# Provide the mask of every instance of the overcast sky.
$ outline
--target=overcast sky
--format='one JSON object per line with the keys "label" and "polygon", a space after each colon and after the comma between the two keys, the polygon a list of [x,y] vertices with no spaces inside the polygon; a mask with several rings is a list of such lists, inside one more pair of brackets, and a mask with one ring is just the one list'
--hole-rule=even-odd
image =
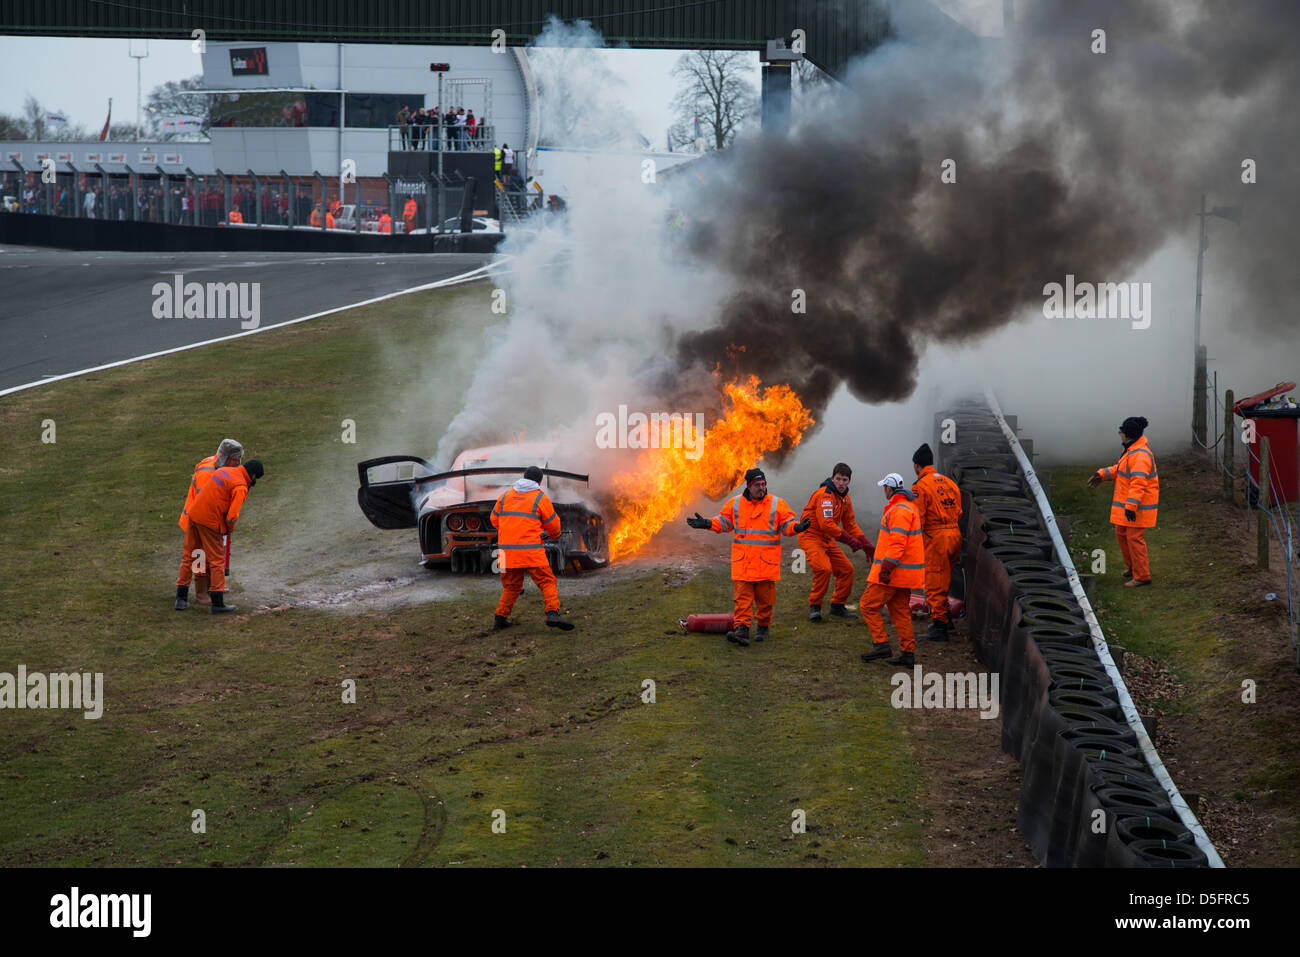
{"label": "overcast sky", "polygon": [[[64,111],[71,124],[81,124],[96,132],[104,121],[111,96],[115,121],[132,122],[136,119],[136,62],[128,53],[144,51],[145,42],[113,39],[0,37],[0,112],[17,116],[28,93],[36,96],[46,109]],[[668,126],[675,120],[668,107],[679,86],[670,71],[683,51],[613,50],[596,52],[626,84],[626,106],[638,123],[641,133],[662,150]],[[148,56],[140,61],[143,95],[162,83],[201,74],[201,63],[189,40],[147,40]],[[988,36],[1002,33],[1003,0],[935,0],[937,6],[978,34]],[[757,92],[761,74],[756,54],[752,57],[750,78]],[[1026,0],[1013,0],[1014,7]]]}
{"label": "overcast sky", "polygon": [[[47,110],[63,111],[71,125],[81,124],[96,132],[102,125],[112,96],[114,122],[134,122],[136,115],[136,62],[128,52],[144,52],[144,42],[119,39],[0,37],[0,113],[19,115],[28,93],[35,96]],[[626,85],[626,102],[639,127],[656,148],[663,149],[667,129],[674,120],[668,107],[679,85],[670,72],[682,51],[612,50],[595,52]],[[202,73],[200,57],[191,50],[190,40],[152,40],[148,42],[148,56],[139,62],[144,99],[155,86]],[[751,80],[757,89],[760,80],[757,55],[753,57]]]}

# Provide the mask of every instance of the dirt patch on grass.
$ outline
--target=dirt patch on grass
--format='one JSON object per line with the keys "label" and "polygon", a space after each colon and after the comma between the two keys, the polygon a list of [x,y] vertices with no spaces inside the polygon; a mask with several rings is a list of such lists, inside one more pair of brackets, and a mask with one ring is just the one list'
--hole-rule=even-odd
{"label": "dirt patch on grass", "polygon": [[[1001,750],[1001,718],[981,719],[979,708],[911,710],[908,731],[914,745],[924,778],[924,849],[928,867],[1034,867],[1038,865],[1027,842],[1015,826],[1022,778],[1019,763]],[[948,643],[920,640],[920,634],[930,626],[927,618],[913,619],[917,637],[916,658],[924,671],[985,673],[961,624]],[[899,669],[888,665],[891,674]]]}

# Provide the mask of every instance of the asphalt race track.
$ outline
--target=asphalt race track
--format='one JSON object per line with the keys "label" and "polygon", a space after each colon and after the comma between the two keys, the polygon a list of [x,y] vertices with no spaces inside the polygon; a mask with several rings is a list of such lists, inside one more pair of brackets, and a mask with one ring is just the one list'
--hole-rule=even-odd
{"label": "asphalt race track", "polygon": [[61,250],[19,246],[0,247],[0,390],[63,374],[247,331],[239,319],[154,318],[154,283],[172,283],[179,272],[186,282],[255,282],[260,284],[259,328],[469,272],[494,258],[484,254],[387,254],[223,253],[137,253]]}

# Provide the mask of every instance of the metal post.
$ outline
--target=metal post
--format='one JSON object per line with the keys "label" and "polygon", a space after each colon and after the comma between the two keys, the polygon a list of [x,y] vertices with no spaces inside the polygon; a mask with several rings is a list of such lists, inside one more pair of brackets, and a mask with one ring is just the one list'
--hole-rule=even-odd
{"label": "metal post", "polygon": [[187,175],[187,180],[190,189],[191,215],[192,216],[191,225],[199,225],[200,221],[198,211],[198,196],[197,191],[198,177],[191,168],[187,167],[185,171]]}
{"label": "metal post", "polygon": [[[434,232],[432,199],[435,175],[431,173],[426,179],[426,197],[425,206],[426,229],[430,235]],[[441,198],[441,179],[439,178],[438,191]],[[438,222],[438,229],[441,230],[441,219]]]}
{"label": "metal post", "polygon": [[1201,326],[1202,280],[1204,252],[1206,245],[1206,198],[1203,192],[1201,198],[1199,220],[1200,224],[1197,263],[1194,323],[1194,393],[1193,426],[1194,435],[1203,447],[1206,444],[1203,383],[1204,369],[1201,345]]}
{"label": "metal post", "polygon": [[1207,428],[1207,375],[1206,346],[1198,346],[1196,353],[1196,377],[1194,391],[1194,405],[1193,428],[1200,446],[1208,453],[1206,432]]}
{"label": "metal post", "polygon": [[1229,503],[1233,503],[1234,491],[1233,463],[1234,455],[1235,421],[1233,417],[1234,393],[1231,389],[1225,391],[1224,406],[1224,448],[1223,452],[1225,473],[1224,478],[1224,491]]}
{"label": "metal post", "polygon": [[284,181],[288,197],[288,210],[287,208],[288,220],[287,225],[292,229],[296,224],[296,198],[297,200],[296,188],[292,179],[286,171],[282,169],[280,174]]}
{"label": "metal post", "polygon": [[1257,516],[1257,558],[1258,568],[1269,569],[1269,479],[1270,457],[1270,440],[1266,435],[1260,441],[1259,486],[1259,497],[1258,504],[1265,514]]}
{"label": "metal post", "polygon": [[312,171],[319,184],[321,200],[320,207],[321,207],[320,228],[324,232],[327,228],[327,223],[326,216],[328,212],[328,205],[326,193],[326,181],[322,175],[317,171]]}
{"label": "metal post", "polygon": [[256,224],[259,228],[263,225],[262,220],[262,185],[260,179],[254,171],[250,169],[247,174],[253,179],[255,190]]}
{"label": "metal post", "polygon": [[343,170],[344,150],[345,108],[344,60],[344,45],[339,42],[338,47],[339,95],[340,99],[339,106],[338,166],[339,172],[339,191],[340,205],[345,204],[346,200],[345,184]]}
{"label": "metal post", "polygon": [[79,182],[79,172],[70,160],[67,165],[72,175],[72,190],[74,210],[73,218],[81,218],[82,214],[82,203],[81,190]]}
{"label": "metal post", "polygon": [[128,175],[131,194],[131,206],[130,221],[135,222],[138,216],[138,179],[137,175],[126,162],[122,164]]}
{"label": "metal post", "polygon": [[108,176],[101,163],[95,163],[95,169],[99,172],[101,180],[102,199],[103,209],[99,208],[99,204],[97,204],[97,210],[98,218],[108,220],[111,218],[107,213],[109,208],[109,196],[110,194]]}
{"label": "metal post", "polygon": [[216,172],[220,182],[221,186],[223,206],[218,215],[219,221],[226,221],[232,200],[231,193],[231,186],[229,180],[222,170],[217,169]]}
{"label": "metal post", "polygon": [[438,228],[440,232],[445,219],[445,197],[443,181],[443,146],[441,133],[445,126],[443,110],[443,72],[438,72],[438,111],[439,115],[438,132],[438,148],[437,163],[438,185]]}
{"label": "metal post", "polygon": [[167,172],[160,166],[156,166],[159,175],[160,189],[162,197],[161,209],[162,215],[162,222],[166,225],[169,221],[169,198],[168,188],[169,186]]}

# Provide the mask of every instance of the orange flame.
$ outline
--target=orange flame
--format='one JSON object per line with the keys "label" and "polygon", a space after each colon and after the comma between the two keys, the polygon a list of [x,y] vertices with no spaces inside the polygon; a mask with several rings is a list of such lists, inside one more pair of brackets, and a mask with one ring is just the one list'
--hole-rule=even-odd
{"label": "orange flame", "polygon": [[628,557],[643,547],[664,525],[680,516],[686,504],[703,492],[713,498],[733,489],[744,473],[770,452],[793,448],[815,422],[793,390],[785,384],[761,388],[756,375],[745,380],[729,382],[724,387],[724,415],[706,431],[698,458],[688,458],[686,448],[661,448],[643,452],[637,470],[617,473],[612,479],[615,519],[610,539],[611,557]]}

